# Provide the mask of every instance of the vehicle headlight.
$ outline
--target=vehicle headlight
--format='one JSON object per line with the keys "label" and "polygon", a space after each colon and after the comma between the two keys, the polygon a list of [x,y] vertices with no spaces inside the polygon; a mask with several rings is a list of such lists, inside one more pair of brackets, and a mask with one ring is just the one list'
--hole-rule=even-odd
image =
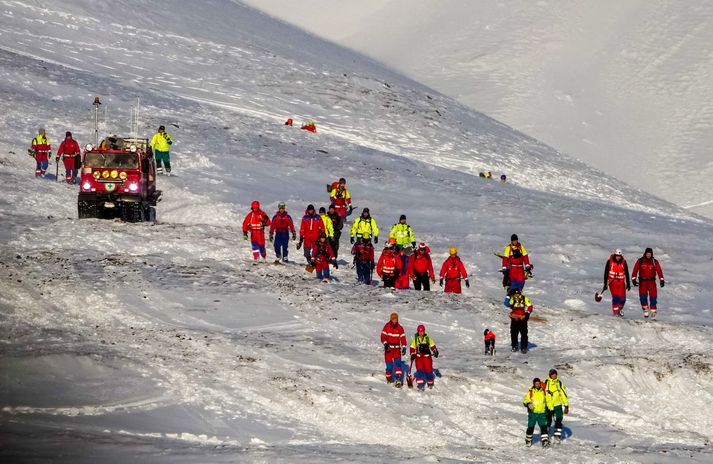
{"label": "vehicle headlight", "polygon": [[89,181],[83,183],[82,187],[85,191],[89,191],[91,189],[91,185]]}
{"label": "vehicle headlight", "polygon": [[102,176],[104,179],[108,179],[110,174],[109,171],[104,171],[102,172]]}
{"label": "vehicle headlight", "polygon": [[131,145],[130,148],[130,152],[136,152],[137,148],[136,145]]}
{"label": "vehicle headlight", "polygon": [[127,175],[126,172],[120,172],[119,174],[119,178],[122,180],[126,180],[127,179]]}
{"label": "vehicle headlight", "polygon": [[87,151],[92,151],[94,147],[93,146],[92,144],[87,144],[85,148],[86,148]]}
{"label": "vehicle headlight", "polygon": [[110,175],[112,179],[116,179],[118,176],[118,171],[116,170],[112,170],[110,174]]}
{"label": "vehicle headlight", "polygon": [[129,189],[131,192],[135,192],[138,191],[139,187],[137,183],[130,183],[129,185]]}

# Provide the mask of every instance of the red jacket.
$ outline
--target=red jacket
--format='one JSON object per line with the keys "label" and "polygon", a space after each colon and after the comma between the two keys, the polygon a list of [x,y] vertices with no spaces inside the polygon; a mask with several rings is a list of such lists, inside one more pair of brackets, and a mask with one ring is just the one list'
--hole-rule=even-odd
{"label": "red jacket", "polygon": [[384,326],[381,333],[381,343],[387,343],[392,346],[392,348],[398,347],[399,348],[408,346],[407,341],[403,327],[397,322],[394,326],[390,320]]}
{"label": "red jacket", "polygon": [[319,215],[315,213],[311,216],[306,212],[302,219],[300,229],[300,237],[304,242],[305,247],[310,247],[314,244],[321,233],[325,232],[324,223]]}
{"label": "red jacket", "polygon": [[616,255],[611,255],[605,266],[604,275],[604,286],[610,285],[612,281],[625,281],[626,287],[630,287],[630,280],[628,270],[628,266],[625,259],[622,256],[621,262],[617,263],[614,257]]}
{"label": "red jacket", "polygon": [[489,331],[484,337],[484,341],[493,340],[497,339],[496,338],[496,336],[494,332],[493,331]]}
{"label": "red jacket", "polygon": [[402,269],[402,265],[401,260],[397,258],[393,250],[394,249],[385,248],[382,252],[377,265],[376,270],[380,278],[384,274],[391,276],[396,274]]}
{"label": "red jacket", "polygon": [[417,251],[409,258],[408,273],[411,278],[415,277],[417,273],[420,274],[428,273],[431,280],[435,279],[431,256],[426,252]]}
{"label": "red jacket", "polygon": [[272,223],[270,229],[270,234],[274,234],[276,232],[282,232],[291,231],[294,235],[295,229],[293,221],[290,215],[285,211],[282,215],[279,212],[274,215],[272,219]]}
{"label": "red jacket", "polygon": [[352,247],[351,253],[355,256],[357,262],[374,262],[374,247],[369,241],[368,243],[356,244]]}
{"label": "red jacket", "polygon": [[256,211],[251,211],[246,217],[243,222],[243,228],[242,226],[243,233],[250,231],[251,233],[251,241],[256,242],[261,245],[265,245],[265,236],[264,229],[271,224],[271,222],[267,214],[259,209]]}
{"label": "red jacket", "polygon": [[79,145],[76,141],[71,138],[65,138],[60,144],[58,150],[56,154],[57,158],[63,155],[69,156],[73,156],[81,153]]}
{"label": "red jacket", "polygon": [[313,245],[311,255],[314,261],[315,269],[320,271],[328,268],[331,261],[335,259],[335,255],[334,254],[331,246],[327,240],[323,242],[316,241]]}
{"label": "red jacket", "polygon": [[456,279],[467,279],[468,277],[466,270],[462,262],[458,256],[449,256],[445,261],[442,266],[440,273],[440,277],[447,280]]}
{"label": "red jacket", "polygon": [[518,281],[524,281],[526,276],[525,266],[529,266],[529,259],[527,255],[523,256],[517,257],[512,256],[510,257],[503,257],[503,269],[506,269],[511,280]]}
{"label": "red jacket", "polygon": [[636,279],[638,275],[640,280],[655,280],[657,275],[660,280],[664,279],[663,273],[658,261],[654,258],[648,259],[641,257],[636,261],[632,274],[632,278]]}

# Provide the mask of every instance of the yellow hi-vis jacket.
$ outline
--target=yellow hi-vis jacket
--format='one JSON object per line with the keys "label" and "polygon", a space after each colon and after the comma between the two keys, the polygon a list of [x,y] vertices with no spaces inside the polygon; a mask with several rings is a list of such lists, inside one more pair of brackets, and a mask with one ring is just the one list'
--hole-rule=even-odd
{"label": "yellow hi-vis jacket", "polygon": [[326,214],[320,214],[320,216],[323,222],[325,230],[325,234],[329,239],[333,238],[334,234],[334,229],[333,222],[329,216],[325,213]]}
{"label": "yellow hi-vis jacket", "polygon": [[553,408],[552,397],[544,390],[542,388],[538,389],[531,387],[526,394],[522,403],[526,406],[531,403],[532,407],[531,411],[534,413],[543,413]]}
{"label": "yellow hi-vis jacket", "polygon": [[413,231],[410,225],[406,224],[397,223],[392,226],[389,236],[390,238],[394,238],[396,241],[396,245],[403,247],[416,241]]}
{"label": "yellow hi-vis jacket", "polygon": [[150,145],[153,151],[169,152],[170,146],[173,142],[171,137],[168,133],[164,132],[164,133],[157,132],[152,138]]}
{"label": "yellow hi-vis jacket", "polygon": [[525,246],[519,243],[519,247],[514,247],[510,244],[508,244],[504,249],[502,255],[505,257],[511,257],[513,253],[514,248],[519,248],[521,252],[522,256],[527,256],[527,252]]}
{"label": "yellow hi-vis jacket", "polygon": [[566,388],[559,378],[553,379],[548,377],[545,384],[545,389],[552,398],[552,403],[553,407],[559,405],[568,406],[568,397],[566,392]]}
{"label": "yellow hi-vis jacket", "polygon": [[375,220],[371,217],[365,219],[362,215],[354,221],[351,232],[351,237],[355,237],[357,234],[361,234],[364,239],[370,238],[372,236],[378,237],[379,231]]}

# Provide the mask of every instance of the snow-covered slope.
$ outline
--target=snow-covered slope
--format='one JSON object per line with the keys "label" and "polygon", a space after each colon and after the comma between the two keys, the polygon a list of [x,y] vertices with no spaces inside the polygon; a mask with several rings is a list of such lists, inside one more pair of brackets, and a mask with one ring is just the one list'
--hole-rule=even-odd
{"label": "snow-covered slope", "polygon": [[341,3],[310,0],[295,3],[264,0],[250,0],[253,5],[329,39],[363,52],[462,102],[648,192],[684,206],[698,205],[691,210],[713,216],[713,197],[707,181],[713,173],[709,154],[713,139],[713,94],[710,83],[713,71],[709,45],[713,42],[713,1],[684,4],[678,1],[578,1],[560,2],[535,1],[495,2],[484,0],[409,1],[405,0],[351,2],[348,11]]}
{"label": "snow-covered slope", "polygon": [[[171,2],[171,21],[140,0],[122,2],[110,18],[94,2],[71,1],[5,3],[2,31],[0,116],[6,129],[0,138],[0,394],[2,462],[380,462],[409,459],[419,462],[525,461],[614,462],[705,462],[710,459],[711,420],[706,413],[713,385],[710,367],[711,291],[705,286],[711,259],[699,250],[713,235],[713,226],[659,200],[654,200],[415,83],[231,2]],[[473,287],[459,297],[357,287],[345,255],[332,285],[318,284],[300,265],[251,267],[247,242],[241,241],[240,222],[251,200],[259,199],[270,213],[281,199],[297,219],[307,203],[326,204],[325,182],[345,175],[358,208],[368,206],[384,230],[404,212],[439,264],[454,243],[474,276]],[[91,135],[91,101],[98,93],[110,108],[104,133],[128,131],[130,105],[140,96],[147,135],[164,122],[176,141],[172,155],[178,176],[160,179],[164,196],[155,225],[76,219],[76,189],[32,177],[33,161],[23,153],[38,124],[46,126],[53,141],[68,128],[84,143]],[[658,323],[612,319],[604,303],[592,302],[606,257],[614,246],[623,248],[631,261],[647,246],[654,246],[667,274]],[[424,322],[441,349],[437,388],[423,395],[384,384],[379,333],[388,313],[397,310],[408,333]],[[531,252],[538,278],[526,287],[542,320],[531,322],[532,351],[524,356],[507,353],[507,316],[501,305],[499,262],[493,255],[517,231]],[[531,380],[555,365],[573,397],[564,446],[547,452],[521,449],[525,417],[520,401]],[[498,333],[498,354],[494,360],[481,357],[481,332],[487,325]],[[478,170],[503,167],[516,181],[508,186],[479,179]],[[317,119],[317,135],[281,125],[286,116]],[[631,300],[630,319],[639,314]]]}

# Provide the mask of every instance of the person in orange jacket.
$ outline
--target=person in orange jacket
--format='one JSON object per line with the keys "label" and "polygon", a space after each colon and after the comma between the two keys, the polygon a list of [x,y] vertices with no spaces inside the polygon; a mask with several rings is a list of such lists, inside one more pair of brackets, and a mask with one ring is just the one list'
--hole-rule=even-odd
{"label": "person in orange jacket", "polygon": [[387,243],[384,248],[377,264],[377,273],[382,280],[385,288],[394,288],[396,279],[401,271],[401,261],[395,254],[394,248],[391,243]]}
{"label": "person in orange jacket", "polygon": [[64,139],[60,144],[56,155],[55,162],[59,162],[61,157],[65,168],[65,179],[67,183],[75,183],[77,177],[79,166],[81,160],[79,156],[81,152],[79,145],[72,137],[72,133],[67,131]]}
{"label": "person in orange jacket", "polygon": [[630,277],[627,263],[620,248],[616,250],[609,258],[606,263],[604,273],[604,285],[603,290],[609,288],[612,298],[612,315],[622,317],[624,316],[623,308],[626,302],[626,292],[630,290]]}
{"label": "person in orange jacket", "polygon": [[382,330],[380,340],[384,347],[384,352],[386,368],[385,375],[387,383],[394,383],[397,388],[403,385],[404,368],[402,360],[402,356],[406,354],[407,345],[407,341],[403,327],[398,323],[398,314],[394,312],[390,316],[390,320],[384,326]]}
{"label": "person in orange jacket", "polygon": [[449,248],[449,256],[443,264],[440,273],[440,280],[439,284],[442,288],[445,280],[445,293],[461,293],[461,278],[465,281],[466,288],[470,286],[467,273],[465,267],[457,254],[458,252],[455,246]]}
{"label": "person in orange jacket", "polygon": [[265,228],[271,225],[270,217],[265,212],[260,209],[260,203],[254,200],[251,204],[251,210],[245,218],[242,227],[244,240],[248,240],[248,232],[250,232],[250,237],[254,260],[253,265],[258,263],[259,256],[262,256],[263,262],[266,262],[265,235]]}
{"label": "person in orange jacket", "polygon": [[425,242],[421,242],[418,246],[408,262],[408,275],[413,280],[415,289],[420,291],[422,288],[426,291],[430,291],[430,283],[435,283],[435,276],[432,264],[432,260],[430,254],[430,249]]}

